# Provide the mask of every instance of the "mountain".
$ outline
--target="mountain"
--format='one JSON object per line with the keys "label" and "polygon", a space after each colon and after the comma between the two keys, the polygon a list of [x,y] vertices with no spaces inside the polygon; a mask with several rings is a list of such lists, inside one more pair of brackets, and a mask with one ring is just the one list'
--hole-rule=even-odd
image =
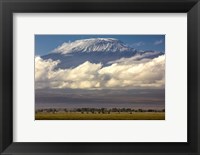
{"label": "mountain", "polygon": [[77,40],[73,42],[64,43],[60,46],[54,50],[54,52],[63,54],[67,54],[77,52],[85,53],[94,52],[126,52],[135,51],[134,49],[129,47],[119,40],[114,38],[90,38],[92,39],[87,39]]}
{"label": "mountain", "polygon": [[56,67],[61,68],[72,68],[77,66],[85,62],[86,61],[88,61],[92,63],[100,63],[106,66],[110,64],[108,63],[122,58],[127,58],[132,57],[136,55],[142,55],[142,58],[154,58],[158,56],[163,54],[164,53],[154,51],[150,51],[140,52],[130,47],[119,40],[114,38],[90,38],[92,39],[87,39],[77,40],[73,42],[65,43],[55,49],[52,53],[42,56],[40,56],[44,59],[60,60],[61,63]]}

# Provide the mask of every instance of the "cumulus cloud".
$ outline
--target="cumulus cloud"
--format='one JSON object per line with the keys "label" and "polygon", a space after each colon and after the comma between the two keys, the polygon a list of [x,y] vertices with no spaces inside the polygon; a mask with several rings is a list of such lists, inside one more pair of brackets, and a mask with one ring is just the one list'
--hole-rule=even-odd
{"label": "cumulus cloud", "polygon": [[121,88],[119,89],[146,88],[164,88],[165,80],[164,76],[165,72],[165,54],[153,59],[149,59],[145,58],[141,60],[139,59],[139,55],[129,58],[123,58],[113,62],[110,62],[110,66],[103,66],[101,63],[97,64],[87,61],[74,68],[62,69],[55,69],[59,62],[60,61],[44,60],[39,57],[35,57],[35,79],[36,89],[43,88],[60,88],[65,89],[63,88],[82,89],[102,89],[106,88],[113,89]]}
{"label": "cumulus cloud", "polygon": [[132,64],[139,63],[143,63],[147,61],[149,61],[151,60],[147,58],[151,57],[155,57],[161,54],[160,53],[160,52],[155,51],[153,52],[148,52],[140,54],[137,54],[132,57],[128,58],[123,58],[113,61],[108,62],[108,64],[118,63],[129,64],[127,63]]}

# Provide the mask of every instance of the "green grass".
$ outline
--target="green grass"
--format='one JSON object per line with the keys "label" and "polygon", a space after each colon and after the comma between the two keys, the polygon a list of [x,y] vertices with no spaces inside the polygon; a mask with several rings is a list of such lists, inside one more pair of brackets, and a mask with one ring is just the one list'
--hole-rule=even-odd
{"label": "green grass", "polygon": [[61,112],[57,113],[43,112],[37,112],[35,115],[35,119],[38,120],[165,120],[165,113],[163,112],[136,112],[131,114],[129,113],[124,112],[120,113],[116,113],[114,112],[109,114],[105,114],[99,113],[101,114],[95,113],[97,114],[87,113],[89,114],[84,113],[84,114],[77,112],[67,112],[69,113]]}

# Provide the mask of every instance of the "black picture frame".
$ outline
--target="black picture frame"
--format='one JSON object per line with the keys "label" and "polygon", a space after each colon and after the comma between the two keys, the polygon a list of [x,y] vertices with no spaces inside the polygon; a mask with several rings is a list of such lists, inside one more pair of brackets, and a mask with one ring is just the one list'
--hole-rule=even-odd
{"label": "black picture frame", "polygon": [[[153,154],[168,154],[195,155],[200,154],[200,96],[199,92],[200,86],[200,25],[200,4],[199,0],[92,0],[24,0],[0,0],[0,79],[0,150],[1,154],[58,154],[56,155],[63,154],[96,154],[100,155],[115,154],[121,155],[132,154],[138,155]],[[27,143],[17,142],[13,142],[13,72],[13,13],[50,13],[48,12],[55,13],[78,12],[80,13],[85,12],[92,13],[97,12],[120,13],[130,12],[141,13],[187,13],[188,28],[187,33],[188,37],[187,42],[188,42],[187,57],[188,62],[187,67],[188,71],[187,75],[188,101],[188,143],[172,143],[168,142],[160,143],[120,143],[122,142],[114,143],[57,143],[53,142],[49,143],[35,143],[31,142]]]}

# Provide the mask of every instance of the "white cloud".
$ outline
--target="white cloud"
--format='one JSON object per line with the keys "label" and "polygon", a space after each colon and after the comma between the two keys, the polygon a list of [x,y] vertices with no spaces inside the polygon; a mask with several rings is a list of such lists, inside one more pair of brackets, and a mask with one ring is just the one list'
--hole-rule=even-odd
{"label": "white cloud", "polygon": [[148,52],[140,54],[137,54],[132,57],[128,58],[123,58],[113,61],[108,62],[108,64],[118,63],[122,63],[123,62],[124,64],[131,63],[135,63],[133,64],[145,62],[147,61],[151,61],[150,60],[146,58],[151,57],[153,57],[151,56],[155,57],[161,53],[156,51],[155,51],[153,52]]}
{"label": "white cloud", "polygon": [[154,45],[158,45],[163,43],[163,42],[162,38],[161,40],[158,40],[154,42]]}
{"label": "white cloud", "polygon": [[47,60],[43,60],[42,58],[38,57],[36,57],[35,60],[35,80],[38,81],[42,80],[42,81],[47,79],[49,78],[48,73],[49,73],[56,67],[59,62],[60,61],[52,61],[51,59]]}
{"label": "white cloud", "polygon": [[109,66],[103,67],[102,64],[97,64],[91,63],[87,61],[84,63],[74,68],[64,69],[59,69],[55,70],[55,68],[60,61],[44,60],[39,57],[36,57],[35,63],[35,76],[36,88],[69,88],[76,89],[76,88],[83,89],[100,89],[107,88],[114,89],[118,88],[122,89],[137,88],[163,88],[165,83],[164,75],[165,73],[165,55],[163,55],[153,59],[143,59],[138,62],[138,55],[131,58],[123,58],[119,60],[114,62]]}

